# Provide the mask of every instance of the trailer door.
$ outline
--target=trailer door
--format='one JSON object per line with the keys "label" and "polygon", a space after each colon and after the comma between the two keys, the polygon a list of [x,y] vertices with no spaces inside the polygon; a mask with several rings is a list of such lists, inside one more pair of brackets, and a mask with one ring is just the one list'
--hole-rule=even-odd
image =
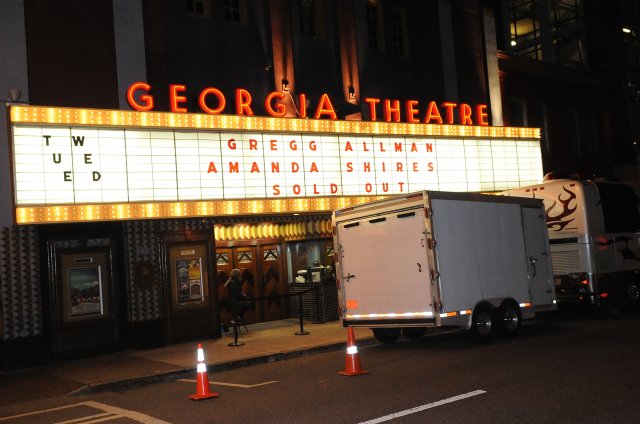
{"label": "trailer door", "polygon": [[522,208],[525,231],[525,242],[526,246],[529,270],[529,276],[531,284],[531,301],[534,306],[541,305],[548,305],[552,304],[555,297],[551,270],[550,259],[549,246],[547,238],[547,228],[544,219],[542,208],[526,207]]}
{"label": "trailer door", "polygon": [[367,217],[357,221],[351,221],[338,223],[338,234],[341,280],[344,292],[345,319],[356,326],[358,320],[377,321],[402,321],[431,316],[431,290],[424,235],[424,215],[421,208]]}

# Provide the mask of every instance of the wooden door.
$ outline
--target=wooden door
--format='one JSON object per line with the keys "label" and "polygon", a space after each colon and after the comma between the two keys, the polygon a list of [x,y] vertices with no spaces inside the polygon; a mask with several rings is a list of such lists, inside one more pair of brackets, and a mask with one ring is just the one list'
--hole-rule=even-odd
{"label": "wooden door", "polygon": [[288,295],[288,286],[284,272],[284,268],[282,254],[282,246],[277,244],[259,246],[261,270],[261,286],[262,296],[268,298],[262,301],[264,313],[263,320],[268,321],[289,318],[288,298],[281,296]]}
{"label": "wooden door", "polygon": [[[243,293],[255,298],[261,296],[258,281],[257,274],[256,247],[250,246],[246,247],[239,247],[235,248],[235,268],[240,269],[242,286]],[[248,323],[255,323],[261,321],[261,311],[263,302],[257,300],[255,310],[246,312],[244,316]]]}
{"label": "wooden door", "polygon": [[112,252],[110,247],[98,248],[56,249],[56,242],[50,242],[49,247],[56,260],[56,277],[50,280],[51,302],[51,313],[52,351],[55,358],[59,359],[93,353],[101,353],[116,350],[121,342],[118,308],[117,289],[113,276],[112,265]]}
{"label": "wooden door", "polygon": [[212,292],[210,269],[211,247],[208,233],[200,233],[191,235],[189,241],[184,240],[174,241],[182,236],[172,235],[165,239],[167,278],[168,283],[165,287],[165,343],[173,343],[209,337],[217,333],[218,325]]}
{"label": "wooden door", "polygon": [[[228,299],[226,288],[224,286],[230,275],[232,269],[237,268],[241,270],[241,280],[243,293],[255,298],[261,296],[257,270],[256,251],[256,247],[250,246],[246,247],[220,248],[216,249],[217,266],[217,274],[216,281],[220,306],[221,321],[227,323],[231,320],[232,312]],[[261,317],[262,301],[257,301],[255,310],[246,312],[244,316],[248,323],[255,323],[261,321]]]}
{"label": "wooden door", "polygon": [[226,290],[224,286],[230,275],[231,271],[234,267],[234,253],[232,248],[216,248],[216,263],[217,271],[215,285],[218,296],[220,319],[222,323],[228,323],[231,321],[232,311],[227,296]]}

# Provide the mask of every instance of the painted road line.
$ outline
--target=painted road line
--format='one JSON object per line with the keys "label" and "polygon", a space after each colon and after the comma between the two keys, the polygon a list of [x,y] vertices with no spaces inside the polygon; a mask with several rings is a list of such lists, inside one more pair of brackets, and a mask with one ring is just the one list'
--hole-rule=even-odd
{"label": "painted road line", "polygon": [[[81,422],[86,424],[118,418],[127,418],[143,424],[171,424],[167,422],[138,412],[112,406],[93,401],[86,401],[64,406],[41,410],[5,417],[0,417],[0,421],[4,421],[42,414],[50,413],[66,409],[82,406],[86,406],[101,410],[112,416],[96,420],[94,415],[84,417],[84,419],[89,419],[89,421],[74,421],[77,422]],[[64,421],[67,422],[74,422],[73,421]]]}
{"label": "painted road line", "polygon": [[[212,385],[216,385],[233,387],[244,388],[250,388],[271,384],[279,382],[277,381],[271,381],[249,385],[234,383],[229,383],[214,381],[210,381],[209,384]],[[180,379],[176,381],[184,382],[197,383],[197,380],[191,379]]]}
{"label": "painted road line", "polygon": [[436,407],[466,399],[475,396],[486,393],[484,390],[476,390],[471,392],[448,398],[431,403],[401,411],[381,417],[359,423],[360,424],[375,424],[380,423],[416,413]]}
{"label": "painted road line", "polygon": [[71,424],[82,423],[82,424],[112,420],[117,418],[121,418],[122,416],[108,412],[104,412],[104,413],[87,416],[84,416],[79,418],[63,421],[58,421],[54,424]]}

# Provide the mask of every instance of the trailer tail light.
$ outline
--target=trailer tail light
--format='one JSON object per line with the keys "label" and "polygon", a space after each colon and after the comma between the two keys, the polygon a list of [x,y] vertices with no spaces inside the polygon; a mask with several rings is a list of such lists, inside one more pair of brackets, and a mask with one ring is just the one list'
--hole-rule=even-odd
{"label": "trailer tail light", "polygon": [[603,299],[608,297],[608,293],[604,292],[606,293],[600,293],[599,295],[602,299],[603,297]]}
{"label": "trailer tail light", "polygon": [[580,284],[584,285],[588,285],[589,284],[589,280],[588,279],[584,279],[580,281]]}

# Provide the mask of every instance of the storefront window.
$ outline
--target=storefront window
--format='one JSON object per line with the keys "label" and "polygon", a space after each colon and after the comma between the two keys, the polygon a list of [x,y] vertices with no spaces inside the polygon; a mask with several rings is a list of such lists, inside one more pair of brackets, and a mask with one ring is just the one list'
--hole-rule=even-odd
{"label": "storefront window", "polygon": [[319,239],[321,240],[301,241],[287,243],[287,247],[288,279],[289,283],[319,283],[334,279],[334,273],[335,265],[333,253],[333,243],[331,239]]}

